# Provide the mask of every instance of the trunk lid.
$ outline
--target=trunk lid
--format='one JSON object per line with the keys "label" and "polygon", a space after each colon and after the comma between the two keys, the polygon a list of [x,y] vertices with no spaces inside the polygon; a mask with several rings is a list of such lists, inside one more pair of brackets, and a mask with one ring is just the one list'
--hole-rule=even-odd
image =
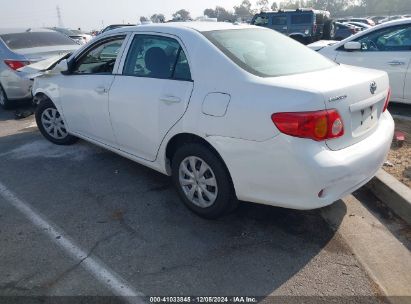
{"label": "trunk lid", "polygon": [[66,54],[74,51],[81,47],[80,45],[61,45],[63,46],[59,46],[49,47],[51,46],[43,47],[37,47],[25,49],[21,49],[14,51],[25,56],[31,63],[37,62],[56,56],[63,56]]}
{"label": "trunk lid", "polygon": [[269,79],[273,83],[313,93],[321,94],[324,100],[324,109],[335,109],[339,112],[344,124],[344,135],[338,138],[325,141],[330,150],[340,150],[355,144],[363,140],[372,134],[377,128],[388,92],[389,88],[389,80],[386,72],[343,65],[339,65],[334,68],[315,72],[288,76],[285,76]]}
{"label": "trunk lid", "polygon": [[388,76],[385,72],[366,69],[348,66],[342,66],[339,73],[335,75],[329,75],[328,81],[324,80],[324,85],[323,92],[325,99],[326,109],[336,109],[341,116],[344,124],[344,134],[342,137],[326,141],[327,146],[332,150],[340,150],[359,142],[371,135],[377,128],[379,121],[389,89],[389,81]]}

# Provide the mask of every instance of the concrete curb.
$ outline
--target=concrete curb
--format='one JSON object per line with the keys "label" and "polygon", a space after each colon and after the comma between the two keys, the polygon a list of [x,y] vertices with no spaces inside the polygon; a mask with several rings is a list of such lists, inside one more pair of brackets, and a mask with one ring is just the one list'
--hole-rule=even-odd
{"label": "concrete curb", "polygon": [[411,224],[411,189],[406,186],[399,181],[388,173],[381,169],[373,180],[367,184],[367,188],[371,190],[377,198],[378,198],[386,205],[409,224]]}
{"label": "concrete curb", "polygon": [[369,210],[359,201],[354,196],[350,195],[332,205],[321,210],[322,217],[326,220],[343,239],[370,277],[378,286],[383,295],[390,304],[409,304],[411,299],[411,253],[388,229],[383,220]]}

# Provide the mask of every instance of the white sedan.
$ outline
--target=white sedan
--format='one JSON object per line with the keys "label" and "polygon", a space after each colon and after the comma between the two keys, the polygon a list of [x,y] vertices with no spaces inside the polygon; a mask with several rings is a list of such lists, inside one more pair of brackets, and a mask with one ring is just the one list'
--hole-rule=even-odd
{"label": "white sedan", "polygon": [[193,211],[203,217],[215,218],[231,210],[239,200],[297,209],[313,209],[328,205],[357,189],[370,180],[383,163],[390,148],[394,127],[392,118],[386,109],[389,97],[389,82],[386,72],[338,65],[295,41],[271,30],[253,26],[203,22],[199,23],[177,23],[123,28],[105,33],[35,80],[33,91],[37,103],[36,120],[41,133],[54,144],[71,145],[79,138],[89,141],[160,172],[171,176],[184,203]]}
{"label": "white sedan", "polygon": [[386,71],[389,75],[392,92],[391,101],[411,104],[411,19],[403,19],[385,23],[359,33],[340,42],[327,46],[321,48],[319,43],[309,46],[325,56],[335,61],[340,63]]}

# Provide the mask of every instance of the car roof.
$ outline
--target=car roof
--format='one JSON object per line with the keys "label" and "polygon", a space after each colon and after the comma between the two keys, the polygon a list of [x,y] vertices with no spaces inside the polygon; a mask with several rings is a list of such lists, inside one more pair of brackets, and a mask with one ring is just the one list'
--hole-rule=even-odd
{"label": "car roof", "polygon": [[53,30],[41,28],[0,28],[0,35],[5,34],[12,34],[30,32],[54,32]]}
{"label": "car roof", "polygon": [[281,9],[277,11],[274,11],[260,12],[255,15],[273,14],[295,13],[299,14],[300,13],[308,13],[323,14],[327,14],[330,12],[323,10],[319,10],[313,9],[307,8],[309,9]]}
{"label": "car roof", "polygon": [[383,23],[378,25],[374,27],[373,28],[373,29],[378,28],[390,27],[391,26],[399,25],[411,23],[411,18],[404,18],[402,19],[394,20]]}
{"label": "car roof", "polygon": [[226,22],[169,22],[171,23],[147,24],[127,27],[123,28],[115,29],[105,33],[109,34],[140,31],[152,31],[154,32],[158,30],[162,31],[167,30],[179,31],[186,30],[192,30],[200,32],[212,31],[223,30],[235,29],[250,28],[257,28],[251,25],[245,24],[234,24]]}

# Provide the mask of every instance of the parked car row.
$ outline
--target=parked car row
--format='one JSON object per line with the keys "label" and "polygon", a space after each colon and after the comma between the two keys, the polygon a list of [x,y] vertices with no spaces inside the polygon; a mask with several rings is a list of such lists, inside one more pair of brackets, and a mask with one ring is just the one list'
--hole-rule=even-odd
{"label": "parked car row", "polygon": [[92,35],[86,34],[79,30],[72,30],[64,28],[54,27],[53,28],[49,28],[49,29],[54,30],[63,34],[69,37],[78,43],[78,44],[82,45],[87,43],[92,39]]}
{"label": "parked car row", "polygon": [[309,9],[298,9],[296,10],[282,10],[270,12],[262,12],[255,15],[252,19],[251,24],[272,29],[284,34],[304,44],[309,44],[321,40],[342,40],[361,31],[376,25],[371,19],[363,18],[341,19],[336,21],[332,19],[329,12],[325,11]]}
{"label": "parked car row", "polygon": [[284,34],[304,44],[312,43],[319,40],[328,39],[335,39],[336,31],[336,27],[334,22],[330,17],[330,13],[327,11],[308,9],[299,9],[295,10],[282,10],[270,12],[262,12],[255,15],[250,24],[272,29]]}
{"label": "parked car row", "polygon": [[[32,91],[31,93],[32,81],[28,78],[28,74],[19,70],[25,66],[31,65],[33,69],[38,68],[33,63],[43,62],[38,66],[49,66],[48,61],[53,61],[53,58],[61,58],[79,48],[93,39],[93,36],[86,34],[79,30],[71,30],[64,28],[54,27],[45,29],[0,29],[0,106],[4,108],[9,108],[11,104],[18,102],[32,99]],[[133,26],[126,24],[115,24],[102,29],[102,33],[121,27]]]}
{"label": "parked car row", "polygon": [[19,69],[27,65],[42,61],[54,56],[61,56],[72,52],[81,46],[67,36],[53,30],[43,29],[0,29],[0,106],[7,108],[12,103],[16,101],[32,98],[31,88],[32,86],[32,81],[26,77],[25,73],[19,71]]}

